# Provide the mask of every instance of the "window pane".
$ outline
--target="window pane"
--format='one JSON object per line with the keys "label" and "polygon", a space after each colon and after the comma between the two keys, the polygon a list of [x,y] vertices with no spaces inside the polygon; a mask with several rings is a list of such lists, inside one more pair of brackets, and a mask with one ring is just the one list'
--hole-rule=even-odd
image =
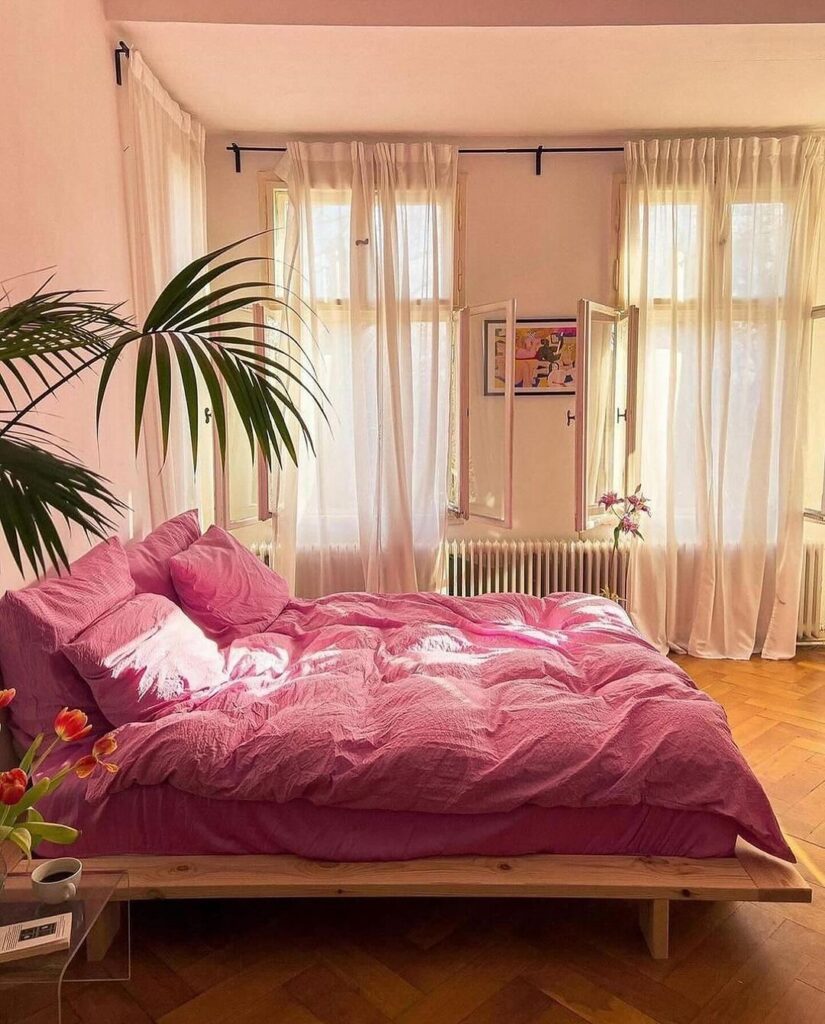
{"label": "window pane", "polygon": [[[648,287],[651,300],[664,299],[681,301],[696,298],[698,293],[698,272],[700,255],[699,222],[699,207],[697,203],[668,203],[650,205],[647,240],[648,252]],[[643,221],[646,209],[643,205],[640,209],[641,237],[645,238]]]}
{"label": "window pane", "polygon": [[731,289],[733,298],[747,300],[772,299],[784,294],[788,245],[786,235],[786,205],[781,202],[745,202],[731,204]]}
{"label": "window pane", "polygon": [[312,294],[317,302],[331,302],[340,301],[349,296],[350,220],[350,194],[330,191],[317,190],[312,193],[311,223],[312,239],[311,243],[315,258],[311,266],[305,269],[312,282]]}

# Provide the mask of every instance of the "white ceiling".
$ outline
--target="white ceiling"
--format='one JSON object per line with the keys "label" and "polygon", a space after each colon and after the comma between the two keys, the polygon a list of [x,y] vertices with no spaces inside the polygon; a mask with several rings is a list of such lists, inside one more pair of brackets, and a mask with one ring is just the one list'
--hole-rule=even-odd
{"label": "white ceiling", "polygon": [[123,39],[140,50],[173,95],[213,131],[300,134],[410,133],[449,136],[603,135],[678,129],[825,127],[825,25],[722,25],[466,27],[233,24],[130,21],[116,25]]}

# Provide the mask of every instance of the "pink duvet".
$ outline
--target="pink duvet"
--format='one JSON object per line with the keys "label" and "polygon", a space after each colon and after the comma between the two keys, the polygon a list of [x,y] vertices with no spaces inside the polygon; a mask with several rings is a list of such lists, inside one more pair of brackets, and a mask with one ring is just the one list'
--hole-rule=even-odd
{"label": "pink duvet", "polygon": [[599,598],[568,593],[543,599],[510,594],[461,599],[429,594],[389,596],[343,594],[311,602],[291,602],[267,631],[237,640],[226,651],[226,682],[208,697],[152,722],[130,724],[118,730],[120,773],[100,773],[90,781],[87,798],[96,803],[128,788],[166,784],[195,796],[237,801],[308,801],[316,806],[446,814],[498,813],[528,806],[583,808],[641,805],[722,815],[735,823],[742,836],[766,851],[793,860],[765,795],[734,743],[721,707],[695,687],[686,675],[643,640],[617,605]]}

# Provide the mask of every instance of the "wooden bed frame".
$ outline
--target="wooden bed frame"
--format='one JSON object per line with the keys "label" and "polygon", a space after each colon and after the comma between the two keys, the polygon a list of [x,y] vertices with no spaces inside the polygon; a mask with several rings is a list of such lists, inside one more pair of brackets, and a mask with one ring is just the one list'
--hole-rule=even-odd
{"label": "wooden bed frame", "polygon": [[[669,907],[671,901],[725,901],[812,902],[811,888],[795,868],[740,841],[734,857],[711,859],[536,855],[507,858],[481,857],[445,857],[396,862],[322,862],[291,856],[115,856],[84,859],[85,870],[118,870],[128,872],[129,886],[120,899],[266,898],[325,897],[506,897],[619,899],[639,901],[639,923],[653,958],[667,959],[669,951]],[[116,904],[111,913],[104,915],[93,930],[89,955],[99,959],[113,939],[120,921]]]}
{"label": "wooden bed frame", "polygon": [[[653,958],[667,959],[669,943],[669,906],[671,901],[701,901],[812,902],[811,888],[792,865],[764,853],[740,840],[733,858],[706,859],[604,856],[529,855],[506,858],[464,856],[422,859],[400,862],[336,862],[314,861],[293,856],[141,856],[123,855],[84,859],[85,870],[116,870],[128,873],[129,887],[120,898],[129,900],[215,898],[372,897],[513,897],[622,899],[639,901],[639,923]],[[117,904],[110,904],[91,932],[86,948],[90,959],[101,959],[117,932],[120,917]],[[0,766],[17,763],[3,746],[8,743],[6,730],[0,730]],[[20,876],[24,866],[17,864],[11,884],[29,884]],[[12,846],[15,863],[21,854]],[[1,857],[11,844],[2,844]]]}

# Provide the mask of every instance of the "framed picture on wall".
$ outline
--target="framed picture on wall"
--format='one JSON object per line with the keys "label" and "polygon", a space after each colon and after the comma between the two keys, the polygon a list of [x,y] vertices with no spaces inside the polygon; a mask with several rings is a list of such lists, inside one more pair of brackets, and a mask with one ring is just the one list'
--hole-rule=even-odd
{"label": "framed picture on wall", "polygon": [[[576,390],[576,346],[577,324],[575,318],[520,318],[516,321],[515,336],[515,395],[574,395]],[[501,320],[485,320],[484,325],[484,395],[503,395],[505,379],[504,355],[505,351],[505,322]]]}

